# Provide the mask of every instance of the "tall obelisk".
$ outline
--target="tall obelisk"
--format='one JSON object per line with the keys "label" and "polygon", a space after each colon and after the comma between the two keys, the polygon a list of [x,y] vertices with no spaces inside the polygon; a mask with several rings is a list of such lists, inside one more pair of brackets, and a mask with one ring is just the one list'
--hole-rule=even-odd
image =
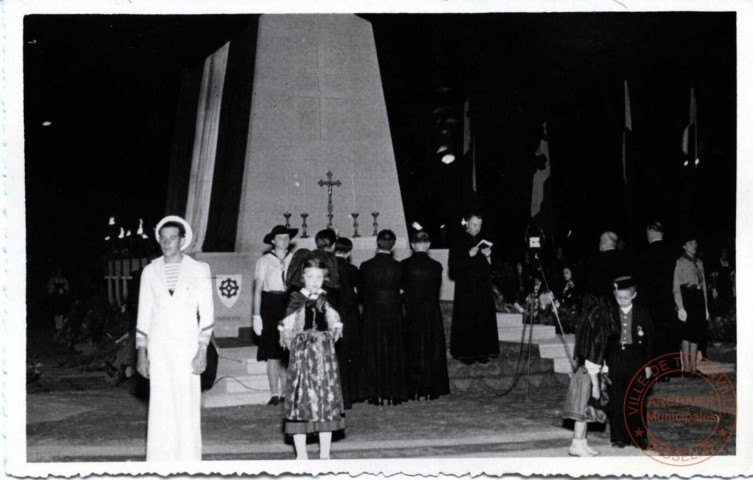
{"label": "tall obelisk", "polygon": [[360,235],[367,237],[372,235],[372,212],[378,212],[379,228],[391,228],[401,240],[408,237],[372,27],[368,21],[353,15],[265,15],[260,18],[250,123],[236,244],[237,252],[255,252],[263,248],[262,237],[273,225],[285,222],[283,213],[291,213],[291,226],[301,228],[301,213],[308,213],[308,229],[311,236],[328,224],[328,188],[320,186],[320,180],[327,181],[327,173],[332,172],[331,181],[340,181],[340,185],[332,188],[332,224],[342,236],[350,237],[354,231],[351,213],[359,213]]}

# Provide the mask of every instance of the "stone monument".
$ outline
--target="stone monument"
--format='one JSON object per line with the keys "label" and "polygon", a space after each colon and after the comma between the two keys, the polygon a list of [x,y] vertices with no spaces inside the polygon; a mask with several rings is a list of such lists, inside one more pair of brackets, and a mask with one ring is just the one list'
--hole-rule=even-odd
{"label": "stone monument", "polygon": [[[354,15],[265,15],[260,18],[250,124],[236,244],[238,252],[253,252],[262,249],[262,237],[273,225],[284,222],[283,213],[291,213],[291,226],[301,228],[301,214],[306,214],[308,231],[311,235],[330,224],[342,235],[350,237],[354,231],[352,213],[358,213],[362,222],[370,224],[371,212],[378,212],[379,226],[392,229],[405,243],[407,233],[391,137],[372,28],[369,22]],[[324,185],[328,171],[336,187]],[[371,225],[364,225],[363,233],[371,234]]]}
{"label": "stone monument", "polygon": [[[287,224],[301,231],[294,241],[297,248],[314,248],[313,237],[317,231],[330,226],[343,236],[352,238],[354,245],[353,262],[357,265],[376,253],[375,229],[391,228],[398,237],[395,255],[398,259],[408,256],[408,236],[376,50],[371,23],[354,15],[263,15],[258,19],[252,91],[234,252],[204,252],[200,243],[194,246],[197,257],[211,264],[215,283],[216,332],[222,353],[217,377],[226,377],[204,396],[205,407],[265,403],[269,398],[264,363],[257,362],[255,349],[249,338],[254,266],[256,260],[268,247],[261,240],[275,224]],[[224,187],[212,184],[211,170],[218,147],[205,151],[203,156],[194,158],[191,172],[208,170],[206,174],[190,176],[189,205],[193,190],[205,191]],[[196,231],[205,232],[212,208],[205,206],[206,215],[188,215]],[[197,131],[193,149],[217,142],[216,136]],[[214,129],[223,121],[221,114],[209,109],[216,118]],[[215,77],[221,76],[213,62]],[[201,91],[212,87],[204,82]]]}

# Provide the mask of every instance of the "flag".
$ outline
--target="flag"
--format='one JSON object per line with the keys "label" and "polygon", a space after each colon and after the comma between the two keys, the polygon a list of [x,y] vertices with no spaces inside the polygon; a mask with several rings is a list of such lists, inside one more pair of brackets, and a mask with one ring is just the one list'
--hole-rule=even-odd
{"label": "flag", "polygon": [[[543,135],[535,154],[537,165],[537,169],[534,173],[532,187],[532,196],[530,212],[532,218],[536,216],[541,210],[541,206],[544,200],[544,186],[551,173],[549,148],[546,122],[544,122],[542,131]],[[543,166],[539,163],[543,161]]]}
{"label": "flag", "polygon": [[628,181],[627,177],[628,147],[628,137],[632,132],[632,120],[628,84],[627,79],[624,82],[624,123],[622,139],[622,172],[625,185]]}
{"label": "flag", "polygon": [[472,141],[472,190],[475,194],[477,190],[477,186],[476,163],[476,153],[475,136]]}
{"label": "flag", "polygon": [[694,88],[691,88],[690,93],[689,122],[683,132],[682,145],[682,150],[688,159],[693,160],[698,160],[697,143],[697,121],[696,100],[694,92]]}

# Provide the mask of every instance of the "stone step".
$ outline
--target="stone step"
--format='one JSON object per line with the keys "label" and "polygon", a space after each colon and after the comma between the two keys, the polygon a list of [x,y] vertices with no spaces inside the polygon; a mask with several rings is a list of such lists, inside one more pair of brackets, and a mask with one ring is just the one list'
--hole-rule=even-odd
{"label": "stone step", "polygon": [[[450,380],[450,385],[452,393],[466,393],[497,392],[501,393],[510,388],[515,377],[506,377],[498,376],[496,377],[466,378],[455,378]],[[523,371],[518,379],[517,383],[514,390],[519,392],[526,389],[529,382],[531,388],[550,387],[559,387],[566,389],[569,384],[569,375],[550,373],[532,373],[528,375]]]}
{"label": "stone step", "polygon": [[250,347],[220,348],[219,351],[218,378],[227,375],[245,375],[266,374],[266,363],[256,361],[257,351],[257,346],[248,346]]}
{"label": "stone step", "polygon": [[705,374],[710,374],[716,369],[720,370],[726,374],[732,374],[736,373],[736,364],[727,362],[716,362],[713,366],[706,362],[700,362],[698,365],[698,369]]}
{"label": "stone step", "polygon": [[243,393],[262,392],[269,393],[269,384],[266,374],[248,375],[239,375],[235,376],[218,377],[219,381],[215,385],[213,389],[217,388],[223,390],[227,393],[233,394],[238,393]]}
{"label": "stone step", "polygon": [[233,338],[237,338],[239,334],[240,325],[231,323],[222,324],[222,323],[215,324],[213,333],[216,338],[223,338],[228,337]]}
{"label": "stone step", "polygon": [[710,343],[707,347],[708,352],[703,352],[703,355],[707,358],[715,362],[737,363],[737,349],[734,344],[724,343]]}
{"label": "stone step", "polygon": [[523,315],[518,313],[502,313],[498,312],[496,315],[498,328],[515,327],[519,327],[523,325]]}
{"label": "stone step", "polygon": [[554,370],[556,373],[569,374],[573,372],[574,368],[573,354],[575,339],[575,334],[566,334],[564,335],[557,335],[553,338],[544,340],[539,343],[539,347],[542,358],[554,359]]}
{"label": "stone step", "polygon": [[[520,339],[513,341],[500,341],[499,343],[500,351],[499,358],[513,358],[517,359],[520,353],[521,347]],[[532,342],[531,347],[531,356],[540,356],[538,348],[536,344]],[[527,354],[527,341],[523,346],[523,355]],[[448,352],[448,360],[451,359]]]}
{"label": "stone step", "polygon": [[555,373],[564,374],[571,374],[575,369],[574,363],[570,359],[562,357],[564,358],[557,358],[553,360],[554,364],[553,369]]}
{"label": "stone step", "polygon": [[[527,352],[525,349],[519,363],[517,358],[504,358],[492,359],[486,364],[476,364],[467,365],[454,359],[448,362],[448,371],[450,379],[478,378],[489,377],[511,377],[515,375],[516,369],[521,372],[528,372]],[[550,359],[542,359],[532,351],[530,361],[530,373],[549,373],[553,372],[553,366],[554,362]]]}
{"label": "stone step", "polygon": [[543,340],[538,343],[542,358],[571,358],[575,343],[575,334],[566,334],[564,335],[557,335],[553,338]]}
{"label": "stone step", "polygon": [[529,337],[529,328],[533,328],[531,336],[532,336],[532,341],[537,342],[547,339],[555,338],[556,334],[556,330],[554,326],[546,325],[523,325],[512,327],[498,328],[499,341],[521,341],[521,339],[527,342]]}
{"label": "stone step", "polygon": [[211,391],[205,392],[202,396],[202,406],[205,408],[216,408],[246,405],[264,405],[269,401],[270,395],[269,391],[259,392],[236,393],[232,394],[216,391],[214,387]]}

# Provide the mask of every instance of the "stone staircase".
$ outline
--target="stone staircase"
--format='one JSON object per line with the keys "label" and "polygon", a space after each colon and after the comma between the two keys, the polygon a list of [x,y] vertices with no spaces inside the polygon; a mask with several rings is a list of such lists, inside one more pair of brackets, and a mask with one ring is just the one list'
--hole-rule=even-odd
{"label": "stone staircase", "polygon": [[541,358],[552,360],[554,373],[568,374],[572,373],[571,362],[575,339],[575,334],[557,335],[555,326],[545,325],[524,325],[522,314],[497,313],[498,332],[500,341],[517,342],[527,343],[530,335],[532,344],[536,346]]}
{"label": "stone staircase", "polygon": [[266,363],[256,361],[257,346],[246,346],[244,347],[220,348],[219,352],[220,356],[216,384],[212,389],[202,395],[203,406],[207,408],[213,408],[253,404],[264,404],[271,398],[266,373]]}
{"label": "stone staircase", "polygon": [[452,394],[467,393],[502,393],[512,389],[516,391],[522,391],[529,387],[545,387],[559,385],[567,385],[569,376],[556,374],[553,370],[553,360],[541,358],[537,347],[532,344],[530,354],[530,371],[528,360],[528,348],[525,344],[522,349],[520,343],[500,342],[500,354],[498,358],[492,359],[486,364],[478,364],[466,365],[452,358],[448,358],[448,369]]}
{"label": "stone staircase", "polygon": [[[448,368],[452,393],[500,393],[509,389],[515,381],[515,390],[532,386],[567,385],[568,376],[559,374],[570,373],[565,347],[553,326],[533,325],[530,355],[530,370],[528,359],[528,334],[530,326],[523,325],[521,315],[497,313],[497,321],[501,355],[485,364],[466,365],[448,356]],[[251,334],[242,328],[237,338],[218,338],[220,359],[216,385],[203,395],[203,405],[207,408],[213,408],[254,404],[264,404],[271,398],[266,375],[266,362],[256,362],[256,346],[250,346]],[[451,319],[451,306],[443,305],[443,313],[448,341]]]}

